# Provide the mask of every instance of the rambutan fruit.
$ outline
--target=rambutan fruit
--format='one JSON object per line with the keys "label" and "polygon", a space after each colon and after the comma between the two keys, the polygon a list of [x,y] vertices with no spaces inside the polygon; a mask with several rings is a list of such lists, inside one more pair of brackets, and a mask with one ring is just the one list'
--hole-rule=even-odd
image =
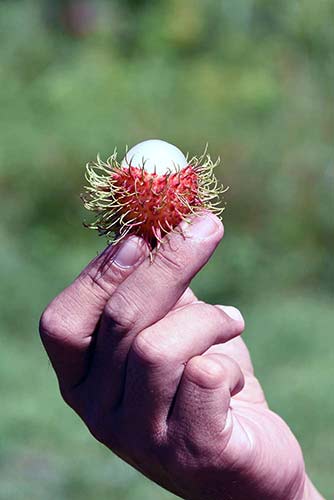
{"label": "rambutan fruit", "polygon": [[147,140],[136,145],[127,152],[121,163],[117,161],[117,150],[104,163],[98,156],[97,161],[86,165],[86,179],[88,183],[82,196],[85,207],[97,215],[94,222],[85,226],[98,230],[99,234],[107,236],[110,242],[117,242],[129,234],[141,236],[149,246],[151,250],[160,244],[163,236],[172,231],[184,220],[191,223],[191,215],[209,210],[219,215],[224,209],[221,196],[225,191],[224,187],[219,185],[214,174],[214,168],[219,164],[219,158],[214,164],[206,151],[200,158],[194,157],[188,160],[178,148],[164,141],[158,140]]}

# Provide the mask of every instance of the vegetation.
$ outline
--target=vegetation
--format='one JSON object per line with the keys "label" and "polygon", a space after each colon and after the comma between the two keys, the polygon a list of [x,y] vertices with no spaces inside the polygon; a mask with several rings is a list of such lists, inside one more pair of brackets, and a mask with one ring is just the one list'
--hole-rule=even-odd
{"label": "vegetation", "polygon": [[204,299],[214,303],[232,303],[242,308],[248,325],[244,335],[272,408],[286,418],[302,444],[310,474],[324,495],[332,493],[334,404],[329,380],[334,360],[332,352],[334,263],[333,256],[334,227],[333,100],[334,55],[333,4],[332,0],[267,2],[260,0],[221,2],[217,0],[122,1],[65,1],[1,0],[0,5],[0,131],[0,190],[2,209],[0,224],[0,253],[2,268],[0,286],[0,325],[3,341],[0,356],[0,383],[2,398],[0,429],[0,500],[97,499],[161,499],[173,497],[121,463],[91,438],[71,410],[66,408],[58,395],[55,379],[37,336],[38,319],[42,309],[103,246],[105,242],[80,224],[87,217],[78,198],[83,184],[84,164],[99,152],[104,159],[117,146],[120,151],[146,138],[162,138],[193,154],[200,154],[208,141],[211,157],[222,156],[218,177],[230,187],[224,219],[227,235],[214,257],[194,283],[194,290]]}

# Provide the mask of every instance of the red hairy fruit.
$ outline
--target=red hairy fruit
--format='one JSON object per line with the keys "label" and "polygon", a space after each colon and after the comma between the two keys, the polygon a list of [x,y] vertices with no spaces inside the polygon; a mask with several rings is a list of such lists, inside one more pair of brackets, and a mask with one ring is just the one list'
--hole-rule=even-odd
{"label": "red hairy fruit", "polygon": [[[153,140],[140,143],[129,151],[134,153],[129,160],[125,157],[122,162],[118,164],[116,151],[105,163],[98,158],[96,162],[86,164],[86,177],[88,184],[82,197],[85,207],[97,215],[94,222],[85,226],[98,230],[99,234],[106,235],[111,242],[119,241],[128,234],[134,234],[142,237],[152,249],[159,246],[163,237],[172,231],[177,231],[181,221],[191,222],[191,216],[204,210],[210,210],[219,215],[224,209],[220,195],[226,190],[218,183],[213,171],[219,161],[214,164],[206,153],[202,157],[189,160],[174,146],[160,140]],[[144,151],[146,156],[141,156]]]}
{"label": "red hairy fruit", "polygon": [[116,198],[122,206],[121,212],[125,214],[124,221],[128,222],[135,219],[132,233],[142,235],[151,245],[154,239],[160,240],[163,234],[172,230],[190,213],[190,207],[201,206],[201,201],[198,194],[198,180],[197,175],[193,168],[189,166],[176,173],[166,174],[160,176],[155,173],[149,173],[143,169],[129,166],[113,173],[114,185],[117,191]]}

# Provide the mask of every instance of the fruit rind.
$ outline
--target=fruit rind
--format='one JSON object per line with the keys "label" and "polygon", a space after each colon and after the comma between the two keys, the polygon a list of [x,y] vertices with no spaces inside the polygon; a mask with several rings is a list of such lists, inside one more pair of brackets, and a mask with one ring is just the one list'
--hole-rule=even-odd
{"label": "fruit rind", "polygon": [[[125,170],[117,160],[117,153],[116,148],[113,153],[104,163],[98,155],[96,161],[87,163],[85,177],[88,184],[84,188],[82,199],[86,209],[95,213],[97,218],[91,223],[85,223],[86,227],[97,230],[100,235],[105,235],[110,243],[117,243],[129,234],[135,234],[144,238],[151,249],[160,244],[163,236],[170,232],[178,230],[177,226],[182,219],[189,223],[191,222],[191,216],[208,210],[219,216],[225,208],[222,195],[228,189],[219,184],[214,172],[220,161],[219,157],[214,163],[206,151],[199,157],[192,157],[188,162],[188,166],[175,172],[174,169],[166,172],[163,176],[147,173],[144,166],[140,168],[130,166]],[[152,185],[156,182],[161,178],[164,189],[157,198],[161,206],[153,207],[157,215],[149,220],[154,223],[149,228],[138,208],[134,213],[133,205],[139,199],[136,184],[142,188],[141,196],[145,194],[144,185],[147,193],[147,181]],[[177,184],[176,176],[185,178],[185,169],[189,169],[189,174],[194,174],[196,179],[196,193],[191,197],[191,185],[187,193],[188,198],[177,193],[177,189],[170,187],[172,181]],[[177,204],[179,216],[172,216],[173,223],[158,216],[163,216],[161,200],[164,200],[164,195],[168,204],[172,195],[177,197]],[[157,194],[150,190],[147,194],[154,200]],[[120,177],[123,175],[123,181],[120,186]],[[129,182],[124,181],[127,174]]]}

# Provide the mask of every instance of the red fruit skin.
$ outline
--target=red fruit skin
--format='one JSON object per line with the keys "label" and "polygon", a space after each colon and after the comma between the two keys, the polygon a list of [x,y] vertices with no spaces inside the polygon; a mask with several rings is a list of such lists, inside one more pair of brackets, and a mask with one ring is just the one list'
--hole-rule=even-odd
{"label": "red fruit skin", "polygon": [[181,221],[191,222],[191,215],[206,211],[210,211],[218,216],[224,211],[225,207],[220,196],[228,189],[219,183],[214,173],[214,169],[219,163],[219,157],[214,164],[206,151],[200,158],[192,157],[187,166],[177,172],[169,170],[163,175],[147,172],[144,165],[139,167],[130,165],[123,166],[117,162],[117,150],[104,162],[98,157],[96,162],[90,162],[86,164],[86,173],[85,177],[88,183],[82,196],[83,203],[86,209],[95,213],[95,220],[91,223],[84,223],[85,227],[97,230],[100,236],[106,236],[110,244],[116,244],[128,235],[134,234],[144,238],[150,249],[150,258],[154,255],[153,250],[158,249],[165,235],[172,231],[183,232],[178,226]]}
{"label": "red fruit skin", "polygon": [[125,222],[132,222],[131,233],[142,236],[151,246],[156,240],[160,241],[162,236],[177,226],[194,208],[202,205],[198,190],[198,175],[193,167],[189,165],[178,172],[161,175],[146,172],[144,169],[131,166],[118,169],[112,173],[112,181],[114,196],[122,207],[121,211]]}

